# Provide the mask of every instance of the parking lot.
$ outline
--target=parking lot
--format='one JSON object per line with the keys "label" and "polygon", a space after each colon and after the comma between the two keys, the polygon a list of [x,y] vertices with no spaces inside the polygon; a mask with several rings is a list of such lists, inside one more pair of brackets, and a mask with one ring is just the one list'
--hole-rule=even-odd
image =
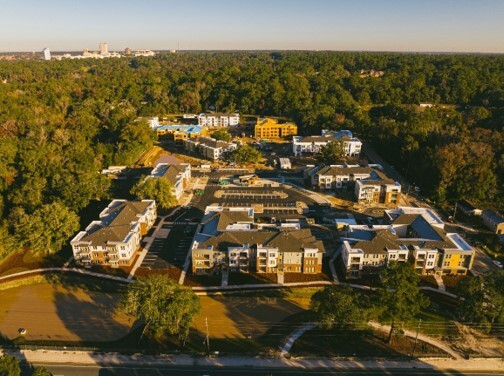
{"label": "parking lot", "polygon": [[158,233],[158,237],[153,242],[141,266],[153,269],[163,269],[173,267],[182,267],[184,263],[191,245],[192,240],[197,227],[197,224],[189,224],[183,221],[176,223],[171,222],[163,224],[161,229]]}
{"label": "parking lot", "polygon": [[226,199],[235,199],[233,198],[242,199],[260,199],[267,200],[278,199],[282,198],[282,195],[278,193],[274,194],[262,194],[240,193],[227,193],[222,195],[221,194],[221,198],[225,200]]}

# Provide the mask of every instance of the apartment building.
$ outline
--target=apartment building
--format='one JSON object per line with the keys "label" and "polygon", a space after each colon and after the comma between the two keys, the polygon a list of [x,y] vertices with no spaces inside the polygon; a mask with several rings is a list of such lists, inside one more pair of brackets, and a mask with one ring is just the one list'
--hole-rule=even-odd
{"label": "apartment building", "polygon": [[210,237],[201,243],[195,242],[192,250],[193,272],[199,274],[210,273],[219,268],[227,268],[231,271],[249,272],[250,271],[270,273],[283,272],[287,273],[292,272],[311,274],[320,273],[322,269],[322,260],[324,249],[322,242],[315,239],[309,229],[292,230],[288,229],[264,229],[252,231],[235,230],[220,233],[216,236]]}
{"label": "apartment building", "polygon": [[175,164],[165,163],[158,163],[154,169],[152,170],[151,175],[147,178],[164,178],[169,180],[173,184],[172,191],[173,196],[178,200],[182,197],[184,190],[188,187],[191,176],[191,165],[186,163]]}
{"label": "apartment building", "polygon": [[256,272],[260,273],[293,272],[313,274],[321,272],[324,249],[322,242],[315,239],[308,228],[301,229],[299,223],[271,224],[264,224],[256,225],[253,220],[254,213],[252,208],[235,208],[225,209],[221,207],[207,208],[207,213],[201,222],[200,231],[196,236],[192,246],[192,269],[195,274],[208,274],[228,268],[232,272]]}
{"label": "apartment building", "polygon": [[348,225],[341,248],[342,260],[348,277],[358,277],[364,274],[377,272],[388,265],[391,261],[410,262],[418,273],[422,275],[465,275],[472,267],[475,253],[473,248],[461,237],[455,233],[445,233],[444,224],[438,216],[429,209],[400,207],[396,210],[386,211],[383,224],[370,227],[363,225]]}
{"label": "apartment building", "polygon": [[401,185],[393,180],[389,178],[375,167],[363,167],[356,165],[330,165],[316,168],[315,167],[306,169],[306,176],[310,178],[313,189],[323,190],[344,189],[348,189],[353,188],[355,197],[358,203],[369,204],[375,204],[396,205],[399,203],[401,191]]}
{"label": "apartment building", "polygon": [[202,113],[198,115],[198,125],[202,126],[213,127],[221,127],[234,126],[239,125],[240,118],[238,113],[227,114],[215,113]]}
{"label": "apartment building", "polygon": [[331,142],[340,142],[342,146],[344,156],[351,157],[358,157],[361,151],[362,143],[358,138],[354,137],[350,130],[335,131],[323,130],[321,136],[308,136],[304,137],[298,136],[293,136],[293,154],[296,156],[301,156],[305,154],[315,154],[320,152],[321,148]]}
{"label": "apartment building", "polygon": [[325,166],[314,167],[310,174],[311,184],[314,189],[323,190],[328,190],[349,188],[353,188],[356,181],[357,181],[371,177],[371,173],[375,170],[369,167],[363,167],[356,165],[329,165]]}
{"label": "apartment building", "polygon": [[74,258],[77,263],[84,265],[96,264],[117,267],[130,265],[140,245],[141,238],[152,228],[157,216],[156,203],[152,200],[133,201],[119,200],[114,200],[99,214],[99,220],[91,222],[85,230],[78,233],[71,241]]}
{"label": "apartment building", "polygon": [[188,139],[184,140],[184,146],[187,151],[197,152],[198,153],[205,158],[211,160],[219,160],[223,158],[226,153],[236,149],[237,145],[236,144],[218,140],[210,137],[199,136],[194,139]]}
{"label": "apartment building", "polygon": [[357,202],[361,204],[373,204],[398,205],[399,203],[401,192],[401,185],[397,182],[384,176],[382,173],[373,171],[370,177],[361,180],[357,180],[355,184],[354,193]]}
{"label": "apartment building", "polygon": [[184,140],[189,139],[194,139],[199,136],[203,136],[207,134],[205,127],[193,125],[160,125],[155,128],[156,133],[159,135],[167,135],[173,139],[177,143],[183,143]]}
{"label": "apartment building", "polygon": [[282,123],[278,123],[278,120],[269,118],[259,118],[256,124],[254,134],[256,139],[278,139],[297,135],[297,125],[291,122]]}

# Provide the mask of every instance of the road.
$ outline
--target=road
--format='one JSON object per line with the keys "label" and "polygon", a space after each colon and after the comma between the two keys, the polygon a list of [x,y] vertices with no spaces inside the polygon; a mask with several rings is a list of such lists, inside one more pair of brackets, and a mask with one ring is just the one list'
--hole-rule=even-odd
{"label": "road", "polygon": [[459,376],[464,375],[472,376],[489,375],[501,375],[502,373],[498,371],[480,371],[476,370],[466,371],[450,371],[427,369],[385,369],[381,370],[361,369],[329,369],[325,368],[317,369],[307,369],[303,370],[288,368],[284,369],[266,368],[258,369],[254,370],[249,367],[238,368],[234,367],[219,368],[211,367],[149,366],[116,366],[118,365],[91,366],[44,364],[44,366],[50,369],[55,376],[148,376],[171,375],[191,375],[198,376],[207,375],[211,376],[218,375],[231,375],[240,374],[241,376],[264,375],[305,375],[309,374],[322,375],[368,375],[372,376],[385,375],[455,375]]}
{"label": "road", "polygon": [[211,367],[191,367],[169,366],[121,366],[115,365],[93,366],[65,365],[55,364],[44,364],[42,365],[50,369],[55,376],[145,376],[174,375],[191,375],[198,376],[207,375],[211,376],[218,375],[233,375],[240,374],[241,376],[264,375],[305,375],[309,374],[318,375],[368,375],[372,376],[391,375],[455,375],[459,376],[464,375],[470,376],[491,375],[501,375],[502,373],[498,371],[475,370],[467,371],[423,369],[388,369],[376,370],[361,368],[363,369],[329,369],[325,368],[315,369],[299,369],[287,368],[283,369],[271,368],[252,369],[248,367],[239,368],[235,367],[223,367],[219,368]]}

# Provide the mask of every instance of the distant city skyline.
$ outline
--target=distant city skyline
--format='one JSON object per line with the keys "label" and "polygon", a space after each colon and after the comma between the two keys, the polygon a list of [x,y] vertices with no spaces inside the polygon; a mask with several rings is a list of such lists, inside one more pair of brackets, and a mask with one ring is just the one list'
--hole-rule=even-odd
{"label": "distant city skyline", "polygon": [[42,2],[34,0],[25,0],[2,3],[2,21],[0,25],[0,52],[41,51],[46,47],[53,51],[81,51],[85,48],[98,51],[100,42],[106,42],[110,51],[123,50],[127,47],[134,49],[169,50],[351,50],[417,52],[465,52],[504,53],[504,1],[494,0],[245,0],[148,0],[141,1],[123,0],[49,0]]}

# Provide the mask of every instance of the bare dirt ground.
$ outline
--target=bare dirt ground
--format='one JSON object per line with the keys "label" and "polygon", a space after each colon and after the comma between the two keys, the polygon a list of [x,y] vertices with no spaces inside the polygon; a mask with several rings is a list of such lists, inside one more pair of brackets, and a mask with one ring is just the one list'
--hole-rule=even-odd
{"label": "bare dirt ground", "polygon": [[[40,283],[0,291],[0,335],[12,339],[19,337],[18,328],[26,328],[25,339],[35,341],[85,341],[96,342],[117,340],[128,334],[134,325],[134,320],[116,311],[119,295],[111,293],[98,293],[46,283]],[[264,334],[274,325],[289,316],[305,309],[309,303],[309,298],[252,297],[228,296],[201,296],[202,311],[193,324],[200,333],[205,333],[205,319],[208,318],[209,329],[211,338],[245,338],[250,334],[257,336]]]}
{"label": "bare dirt ground", "polygon": [[205,331],[205,319],[208,318],[209,333],[212,338],[245,338],[249,335],[256,337],[266,333],[270,328],[290,315],[300,312],[306,308],[307,303],[306,299],[287,299],[275,297],[257,297],[253,296],[249,297],[223,296],[201,296],[202,309],[200,315],[195,321],[195,328],[203,334]]}
{"label": "bare dirt ground", "polygon": [[473,354],[488,357],[504,357],[504,341],[498,339],[474,330],[464,325],[456,323],[461,337],[458,339],[451,341],[451,346],[456,349],[468,354]]}
{"label": "bare dirt ground", "polygon": [[0,335],[12,339],[18,337],[18,328],[26,328],[25,339],[30,340],[76,341],[109,341],[121,338],[129,332],[134,322],[123,314],[115,314],[114,311],[118,301],[118,294],[88,292],[80,289],[69,289],[45,283],[14,288],[0,292]]}

